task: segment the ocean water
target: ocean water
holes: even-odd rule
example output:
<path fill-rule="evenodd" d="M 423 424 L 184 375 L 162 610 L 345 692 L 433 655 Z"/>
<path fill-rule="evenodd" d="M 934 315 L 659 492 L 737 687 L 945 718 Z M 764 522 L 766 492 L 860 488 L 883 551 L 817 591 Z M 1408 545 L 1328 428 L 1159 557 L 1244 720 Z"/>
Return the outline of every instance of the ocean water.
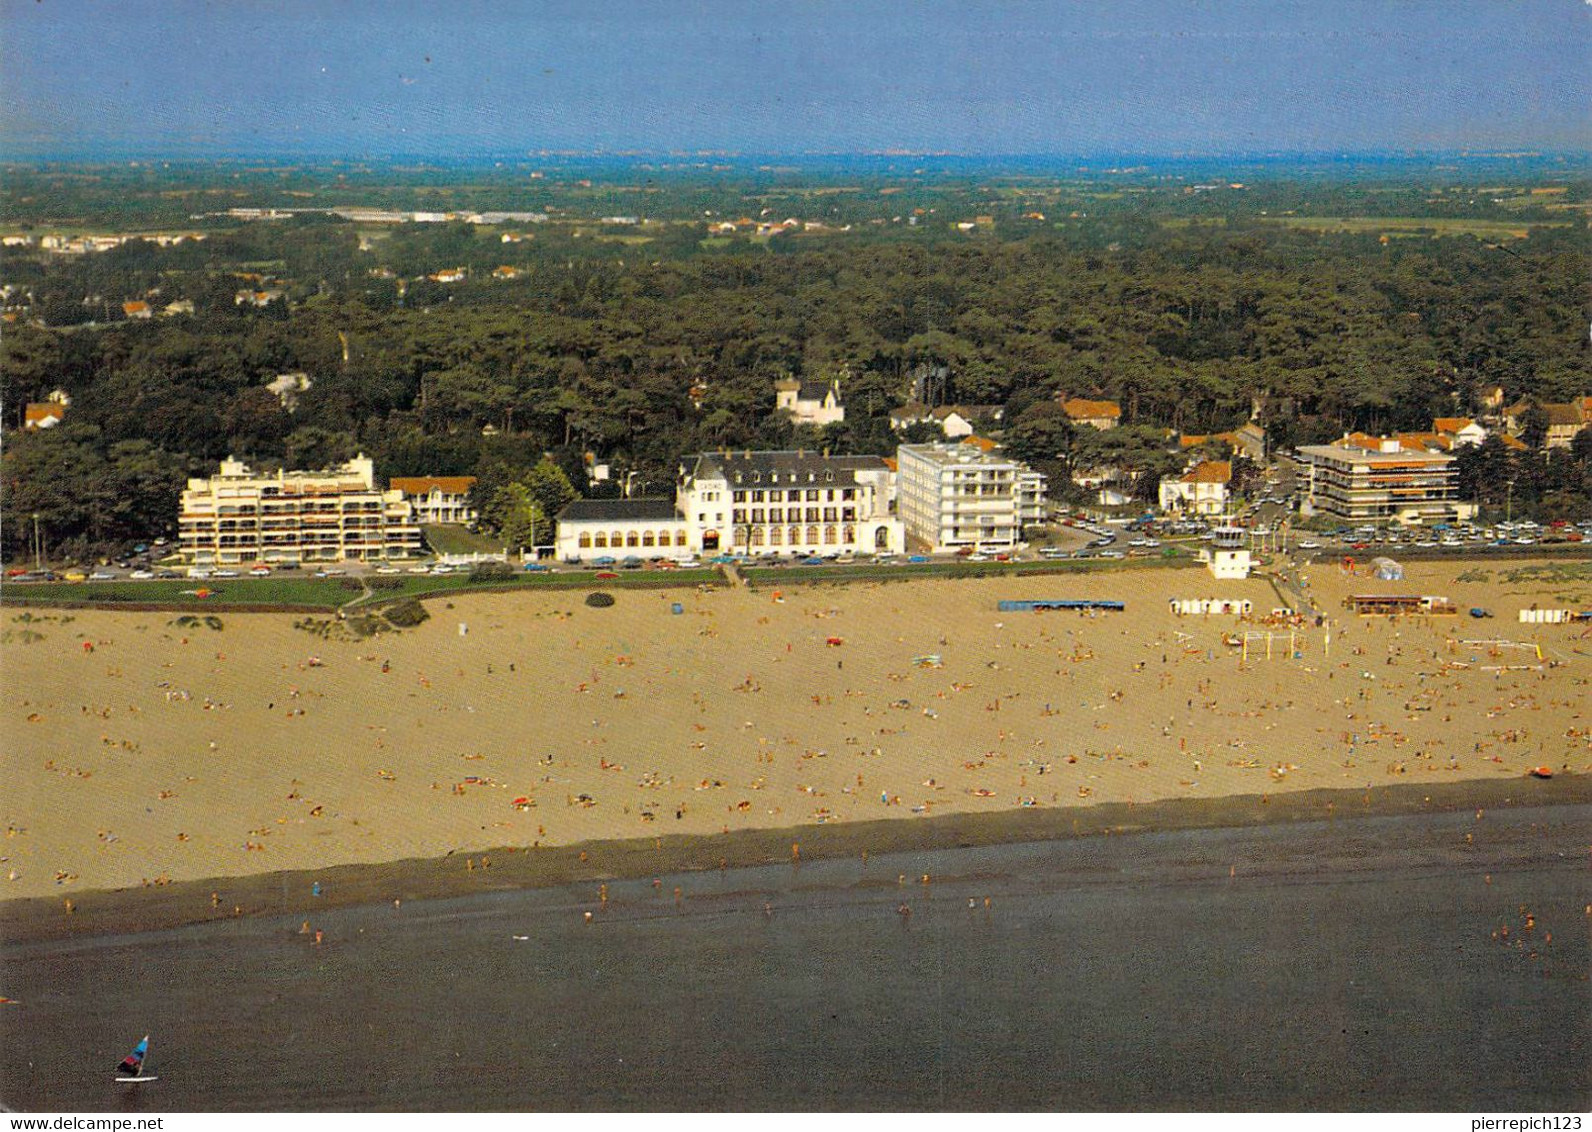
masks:
<path fill-rule="evenodd" d="M 1191 831 L 933 852 L 611 882 L 605 908 L 594 885 L 330 910 L 313 922 L 325 935 L 319 947 L 285 919 L 245 919 L 162 932 L 0 947 L 0 992 L 22 1003 L 0 1009 L 0 1099 L 10 1108 L 53 1111 L 368 1110 L 1586 1110 L 1592 1106 L 1592 984 L 1588 984 L 1591 809 L 1555 808 L 1365 819 L 1255 829 Z M 147 1031 L 158 1083 L 128 1088 L 110 1082 L 115 1063 Z"/>

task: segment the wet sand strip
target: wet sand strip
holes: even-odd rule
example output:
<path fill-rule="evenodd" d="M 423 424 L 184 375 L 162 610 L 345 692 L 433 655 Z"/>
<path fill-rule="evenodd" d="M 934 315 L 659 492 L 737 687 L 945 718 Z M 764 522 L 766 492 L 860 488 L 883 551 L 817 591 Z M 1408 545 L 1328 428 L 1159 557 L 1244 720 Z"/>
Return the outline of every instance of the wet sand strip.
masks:
<path fill-rule="evenodd" d="M 330 908 L 731 868 L 952 848 L 963 848 L 1190 829 L 1238 828 L 1366 817 L 1592 803 L 1592 775 L 1560 775 L 1550 780 L 1527 778 L 1386 786 L 1346 790 L 1315 790 L 1209 799 L 1170 799 L 1147 803 L 1107 803 L 1084 807 L 1038 807 L 1017 811 L 739 831 L 721 835 L 605 840 L 541 849 L 511 846 L 453 851 L 441 857 L 221 878 L 0 902 L 0 941 L 7 944 L 157 930 L 242 916 L 302 914 Z"/>

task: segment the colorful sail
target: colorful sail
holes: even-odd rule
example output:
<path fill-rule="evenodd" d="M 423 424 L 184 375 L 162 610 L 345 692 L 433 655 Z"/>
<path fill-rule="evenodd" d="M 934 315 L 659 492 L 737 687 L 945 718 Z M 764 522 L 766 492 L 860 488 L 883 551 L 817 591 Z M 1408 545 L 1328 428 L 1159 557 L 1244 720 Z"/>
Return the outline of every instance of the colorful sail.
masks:
<path fill-rule="evenodd" d="M 134 1048 L 127 1057 L 123 1059 L 118 1068 L 119 1075 L 134 1077 L 141 1075 L 143 1063 L 148 1050 L 149 1038 L 147 1034 Z"/>

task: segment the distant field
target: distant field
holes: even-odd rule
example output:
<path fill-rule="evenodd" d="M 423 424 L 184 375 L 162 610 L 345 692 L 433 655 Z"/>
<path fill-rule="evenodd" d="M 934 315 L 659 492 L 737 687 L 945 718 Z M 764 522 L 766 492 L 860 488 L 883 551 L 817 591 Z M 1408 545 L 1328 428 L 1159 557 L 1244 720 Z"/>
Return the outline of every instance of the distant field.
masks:
<path fill-rule="evenodd" d="M 1506 221 L 1451 218 L 1415 218 L 1273 216 L 1261 218 L 1263 222 L 1323 232 L 1373 232 L 1401 236 L 1428 234 L 1437 236 L 1468 235 L 1490 238 L 1527 238 L 1530 226 L 1568 227 L 1568 221 L 1522 223 Z"/>

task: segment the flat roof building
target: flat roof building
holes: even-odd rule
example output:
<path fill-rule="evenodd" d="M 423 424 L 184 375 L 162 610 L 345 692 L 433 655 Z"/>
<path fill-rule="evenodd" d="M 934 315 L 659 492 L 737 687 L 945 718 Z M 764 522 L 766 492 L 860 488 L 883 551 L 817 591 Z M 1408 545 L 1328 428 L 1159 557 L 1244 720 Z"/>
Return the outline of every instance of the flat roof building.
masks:
<path fill-rule="evenodd" d="M 1458 500 L 1458 480 L 1454 457 L 1446 453 L 1406 447 L 1393 438 L 1375 438 L 1356 435 L 1333 444 L 1302 446 L 1296 451 L 1309 468 L 1306 503 L 1310 512 L 1331 515 L 1345 520 L 1377 522 L 1395 519 L 1408 525 L 1468 519 L 1475 513 L 1475 505 Z"/>
<path fill-rule="evenodd" d="M 341 467 L 324 471 L 284 471 L 256 474 L 238 459 L 223 460 L 216 477 L 190 479 L 182 496 L 179 523 L 179 551 L 187 562 L 197 565 L 232 565 L 248 563 L 368 561 L 412 558 L 422 554 L 421 532 L 413 508 L 398 490 L 379 491 L 375 486 L 373 461 L 361 454 Z"/>
<path fill-rule="evenodd" d="M 970 444 L 941 444 L 903 445 L 898 449 L 897 508 L 907 535 L 938 550 L 1014 548 L 1021 539 L 1024 527 L 1044 521 L 1045 477 L 1015 460 Z"/>

